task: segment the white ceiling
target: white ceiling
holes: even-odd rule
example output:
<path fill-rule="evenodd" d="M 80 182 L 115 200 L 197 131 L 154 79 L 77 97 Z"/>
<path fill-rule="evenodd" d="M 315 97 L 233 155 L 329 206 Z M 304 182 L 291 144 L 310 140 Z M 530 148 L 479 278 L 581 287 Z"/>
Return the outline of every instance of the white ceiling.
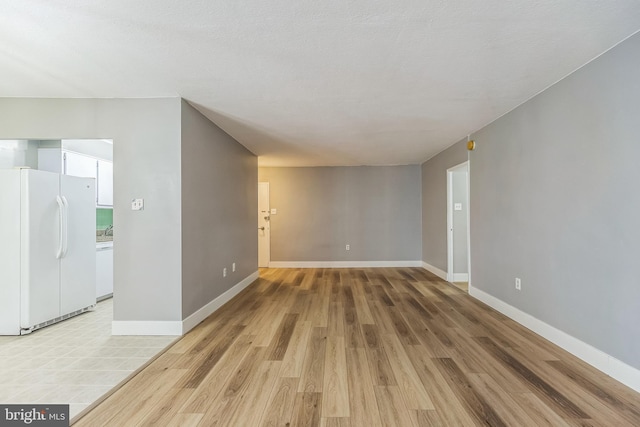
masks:
<path fill-rule="evenodd" d="M 182 96 L 258 156 L 262 165 L 271 166 L 418 164 L 513 108 L 640 29 L 640 0 L 385 0 L 214 0 L 101 0 L 38 0 L 28 1 L 0 0 L 0 97 L 139 97 Z"/>

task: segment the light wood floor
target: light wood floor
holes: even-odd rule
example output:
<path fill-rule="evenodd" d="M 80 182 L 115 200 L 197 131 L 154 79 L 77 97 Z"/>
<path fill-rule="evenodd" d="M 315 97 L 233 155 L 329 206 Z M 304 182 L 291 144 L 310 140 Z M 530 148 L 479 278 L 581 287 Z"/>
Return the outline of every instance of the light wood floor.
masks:
<path fill-rule="evenodd" d="M 468 291 L 468 282 L 453 282 L 452 284 L 462 291 L 464 291 L 466 294 Z"/>
<path fill-rule="evenodd" d="M 124 426 L 133 425 L 180 426 L 440 426 L 640 426 L 640 395 L 613 380 L 426 271 L 416 268 L 382 269 L 272 269 L 260 271 L 262 278 L 192 331 L 118 391 L 75 424 L 79 426 Z"/>

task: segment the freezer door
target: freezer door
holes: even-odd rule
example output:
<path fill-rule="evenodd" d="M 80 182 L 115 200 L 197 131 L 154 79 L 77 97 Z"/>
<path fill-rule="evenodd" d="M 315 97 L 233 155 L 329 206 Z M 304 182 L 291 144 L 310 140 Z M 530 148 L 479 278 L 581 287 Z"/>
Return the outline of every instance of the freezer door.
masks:
<path fill-rule="evenodd" d="M 95 179 L 60 175 L 60 195 L 63 199 L 66 207 L 66 239 L 62 256 L 60 260 L 60 306 L 62 315 L 87 307 L 96 303 L 96 242 Z"/>
<path fill-rule="evenodd" d="M 29 328 L 35 325 L 55 318 L 60 315 L 60 294 L 59 279 L 60 275 L 59 260 L 55 257 L 60 247 L 60 209 L 56 200 L 59 193 L 59 174 L 35 170 L 21 170 L 21 328 Z"/>
<path fill-rule="evenodd" d="M 20 174 L 19 170 L 0 169 L 0 335 L 18 335 L 20 331 Z"/>

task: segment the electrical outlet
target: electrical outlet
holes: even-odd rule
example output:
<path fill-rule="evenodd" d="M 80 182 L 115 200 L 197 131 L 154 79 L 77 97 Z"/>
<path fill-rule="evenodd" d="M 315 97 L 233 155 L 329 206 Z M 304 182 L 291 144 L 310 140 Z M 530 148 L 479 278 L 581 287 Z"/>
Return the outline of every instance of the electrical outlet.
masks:
<path fill-rule="evenodd" d="M 223 268 L 223 277 L 226 277 L 227 275 L 227 268 Z"/>
<path fill-rule="evenodd" d="M 144 199 L 140 198 L 136 199 L 134 199 L 132 200 L 131 209 L 135 211 L 145 210 L 144 209 Z"/>
<path fill-rule="evenodd" d="M 234 263 L 236 262 L 232 263 L 232 272 L 235 272 L 236 270 L 236 263 Z"/>
<path fill-rule="evenodd" d="M 348 243 L 346 246 L 346 250 L 349 251 L 350 250 L 350 246 Z"/>
<path fill-rule="evenodd" d="M 521 290 L 521 279 L 519 278 L 515 278 L 515 286 L 516 290 Z"/>

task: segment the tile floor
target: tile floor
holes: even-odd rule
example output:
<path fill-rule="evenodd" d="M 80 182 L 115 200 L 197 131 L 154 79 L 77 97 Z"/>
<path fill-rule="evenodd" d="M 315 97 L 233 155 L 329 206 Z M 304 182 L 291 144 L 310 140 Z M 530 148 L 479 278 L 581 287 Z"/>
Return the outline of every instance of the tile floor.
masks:
<path fill-rule="evenodd" d="M 115 386 L 175 340 L 175 336 L 111 336 L 111 325 L 113 309 L 113 300 L 109 299 L 99 303 L 95 311 L 89 312 L 23 336 L 0 336 L 0 404 L 27 403 L 70 404 L 70 417 L 72 418 Z"/>

